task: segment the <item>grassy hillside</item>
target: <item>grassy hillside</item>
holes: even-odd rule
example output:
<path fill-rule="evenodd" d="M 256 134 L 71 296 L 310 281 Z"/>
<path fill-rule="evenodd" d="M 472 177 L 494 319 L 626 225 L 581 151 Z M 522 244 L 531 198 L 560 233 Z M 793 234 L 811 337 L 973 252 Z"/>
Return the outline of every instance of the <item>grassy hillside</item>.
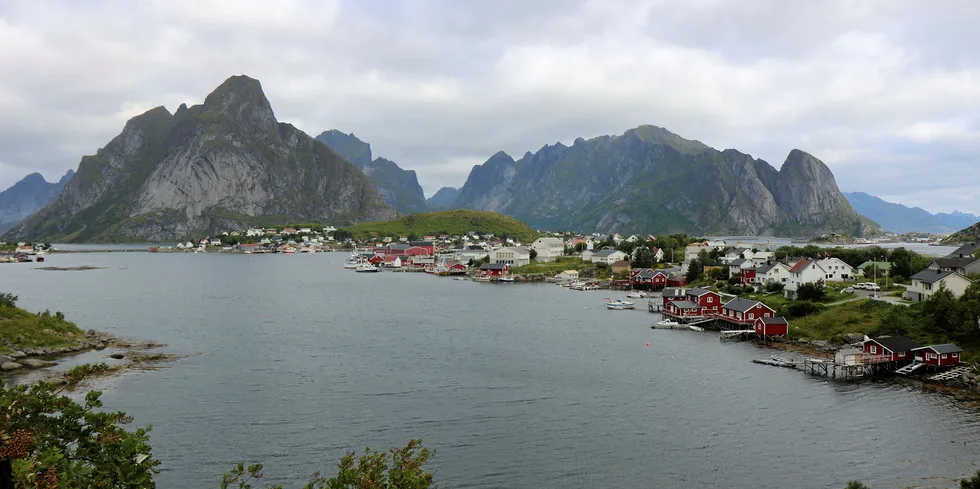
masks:
<path fill-rule="evenodd" d="M 15 348 L 58 347 L 70 345 L 84 336 L 83 332 L 73 323 L 65 319 L 63 314 L 59 312 L 53 314 L 48 311 L 34 314 L 16 306 L 17 296 L 5 293 L 0 295 L 0 338 L 6 338 L 11 343 L 0 342 L 0 352 L 6 353 Z"/>
<path fill-rule="evenodd" d="M 427 235 L 460 235 L 473 231 L 483 234 L 490 233 L 499 236 L 517 237 L 522 242 L 529 242 L 538 237 L 538 233 L 522 222 L 514 218 L 491 212 L 467 210 L 452 210 L 448 211 L 414 214 L 402 217 L 396 220 L 364 223 L 344 228 L 358 238 L 417 235 L 421 237 Z"/>
<path fill-rule="evenodd" d="M 951 235 L 942 241 L 942 244 L 954 245 L 975 242 L 980 239 L 980 222 Z"/>

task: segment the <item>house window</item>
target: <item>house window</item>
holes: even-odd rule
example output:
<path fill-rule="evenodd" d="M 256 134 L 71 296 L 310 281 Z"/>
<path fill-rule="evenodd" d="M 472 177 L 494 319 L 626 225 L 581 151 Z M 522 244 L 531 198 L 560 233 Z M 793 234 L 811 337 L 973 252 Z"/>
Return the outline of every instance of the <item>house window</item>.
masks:
<path fill-rule="evenodd" d="M 767 317 L 766 318 L 770 317 L 770 313 L 767 312 L 766 314 L 765 312 L 763 317 Z"/>
<path fill-rule="evenodd" d="M 749 313 L 747 317 L 747 319 L 754 319 L 754 315 L 753 313 Z"/>
<path fill-rule="evenodd" d="M 956 358 L 958 357 L 958 353 L 952 353 L 951 356 L 951 358 Z"/>
<path fill-rule="evenodd" d="M 947 359 L 947 354 L 942 354 L 941 357 L 943 359 Z"/>
<path fill-rule="evenodd" d="M 875 345 L 871 345 L 870 348 L 870 353 L 873 354 L 877 354 L 877 348 Z"/>

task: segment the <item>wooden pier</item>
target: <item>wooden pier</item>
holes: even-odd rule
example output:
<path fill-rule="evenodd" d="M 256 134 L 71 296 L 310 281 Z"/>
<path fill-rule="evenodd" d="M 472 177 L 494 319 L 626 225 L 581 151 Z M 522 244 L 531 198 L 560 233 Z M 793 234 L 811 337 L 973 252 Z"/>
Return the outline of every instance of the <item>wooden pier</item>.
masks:
<path fill-rule="evenodd" d="M 894 372 L 899 365 L 886 355 L 871 355 L 857 349 L 844 349 L 836 352 L 833 358 L 805 358 L 803 364 L 803 371 L 807 374 L 826 377 L 835 380 L 852 380 L 864 377 L 874 377 L 886 373 Z"/>

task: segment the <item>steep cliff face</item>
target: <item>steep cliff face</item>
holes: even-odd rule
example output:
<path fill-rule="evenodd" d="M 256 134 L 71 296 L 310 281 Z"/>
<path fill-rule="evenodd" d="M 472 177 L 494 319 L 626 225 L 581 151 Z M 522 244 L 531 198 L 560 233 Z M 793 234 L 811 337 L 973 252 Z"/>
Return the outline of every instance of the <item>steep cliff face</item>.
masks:
<path fill-rule="evenodd" d="M 169 241 L 199 234 L 209 234 L 248 225 L 296 220 L 340 223 L 392 219 L 394 215 L 362 172 L 329 149 L 291 125 L 278 122 L 257 80 L 237 75 L 224 82 L 199 105 L 188 108 L 183 104 L 173 116 L 161 106 L 129 120 L 121 134 L 94 155 L 83 157 L 78 172 L 59 198 L 7 234 L 20 239 L 124 241 L 128 240 Z"/>
<path fill-rule="evenodd" d="M 559 143 L 525 155 L 516 162 L 502 152 L 472 170 L 453 206 L 510 214 L 538 228 L 633 232 L 684 232 L 696 234 L 799 235 L 830 233 L 864 234 L 873 231 L 867 222 L 854 212 L 838 190 L 831 171 L 821 161 L 795 149 L 779 172 L 767 163 L 734 150 L 719 151 L 653 126 L 641 126 L 618 136 L 602 136 L 590 140 L 578 139 L 569 147 Z"/>
<path fill-rule="evenodd" d="M 375 185 L 379 193 L 386 202 L 402 215 L 427 211 L 423 190 L 418 182 L 417 176 L 414 170 L 404 170 L 395 163 L 384 158 L 373 158 L 370 144 L 362 141 L 352 134 L 346 134 L 340 131 L 333 129 L 320 134 L 316 139 L 328 146 L 341 156 L 351 163 L 359 167 L 371 180 Z"/>
<path fill-rule="evenodd" d="M 451 187 L 442 187 L 431 197 L 426 200 L 426 205 L 428 210 L 431 211 L 442 209 L 448 209 L 452 207 L 459 193 L 458 189 Z"/>
<path fill-rule="evenodd" d="M 57 182 L 49 183 L 38 173 L 30 174 L 9 188 L 0 193 L 0 234 L 36 212 L 52 201 L 62 192 L 65 185 L 74 175 L 74 170 L 70 170 Z"/>

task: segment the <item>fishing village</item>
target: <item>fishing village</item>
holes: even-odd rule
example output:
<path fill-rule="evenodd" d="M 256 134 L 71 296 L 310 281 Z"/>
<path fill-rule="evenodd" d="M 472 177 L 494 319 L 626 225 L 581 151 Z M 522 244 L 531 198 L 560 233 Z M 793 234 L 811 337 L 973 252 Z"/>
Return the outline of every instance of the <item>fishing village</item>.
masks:
<path fill-rule="evenodd" d="M 641 321 L 654 329 L 683 330 L 701 333 L 715 332 L 721 341 L 750 341 L 785 352 L 753 360 L 757 364 L 787 368 L 836 381 L 897 375 L 980 391 L 980 380 L 974 366 L 962 360 L 963 349 L 951 342 L 919 342 L 899 334 L 877 334 L 873 331 L 849 331 L 823 338 L 808 337 L 793 326 L 797 323 L 813 322 L 836 307 L 850 313 L 858 307 L 907 307 L 928 300 L 939 291 L 958 301 L 972 288 L 980 268 L 979 247 L 971 242 L 942 257 L 927 258 L 904 250 L 821 248 L 811 244 L 799 249 L 789 245 L 767 246 L 722 240 L 697 240 L 682 236 L 633 236 L 557 233 L 543 234 L 522 245 L 522 236 L 475 231 L 418 235 L 409 233 L 364 239 L 330 226 L 282 226 L 270 228 L 251 228 L 189 242 L 134 249 L 107 249 L 98 251 L 140 251 L 163 253 L 299 254 L 333 252 L 330 256 L 344 256 L 336 265 L 357 273 L 414 272 L 488 284 L 545 283 L 576 292 L 601 291 L 602 299 L 595 305 L 613 311 L 640 310 L 655 315 L 655 321 Z M 5 262 L 42 262 L 49 253 L 82 252 L 87 250 L 58 250 L 46 245 L 17 244 L 4 255 Z M 849 255 L 862 255 L 861 264 Z"/>

